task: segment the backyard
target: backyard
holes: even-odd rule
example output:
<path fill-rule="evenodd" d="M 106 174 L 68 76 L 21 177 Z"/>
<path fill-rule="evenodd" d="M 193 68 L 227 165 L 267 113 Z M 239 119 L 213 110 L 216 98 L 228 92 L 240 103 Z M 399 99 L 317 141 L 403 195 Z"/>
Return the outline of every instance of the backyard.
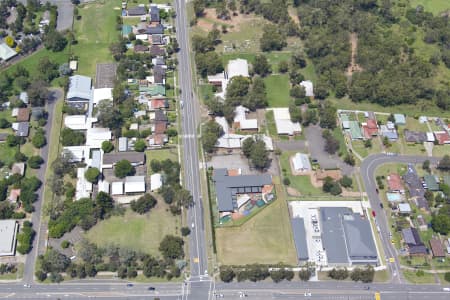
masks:
<path fill-rule="evenodd" d="M 279 196 L 282 192 L 281 186 L 277 185 L 277 191 L 278 199 L 241 226 L 220 228 L 216 228 L 216 241 L 218 258 L 221 264 L 230 265 L 240 265 L 246 263 L 251 263 L 274 264 L 282 262 L 293 266 L 297 263 L 288 212 L 284 198 Z"/>
<path fill-rule="evenodd" d="M 289 94 L 289 80 L 288 75 L 270 75 L 264 79 L 266 87 L 268 104 L 269 107 L 288 107 L 291 100 Z"/>

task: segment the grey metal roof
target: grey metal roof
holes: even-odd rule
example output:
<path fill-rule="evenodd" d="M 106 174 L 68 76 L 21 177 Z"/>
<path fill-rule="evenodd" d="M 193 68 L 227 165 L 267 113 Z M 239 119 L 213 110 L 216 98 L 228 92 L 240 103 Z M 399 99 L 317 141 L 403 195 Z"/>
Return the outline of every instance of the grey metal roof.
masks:
<path fill-rule="evenodd" d="M 103 164 L 114 164 L 121 160 L 128 160 L 131 164 L 141 163 L 145 162 L 145 154 L 141 152 L 121 152 L 117 153 L 107 153 L 103 155 Z"/>
<path fill-rule="evenodd" d="M 345 216 L 343 222 L 344 230 L 346 238 L 346 242 L 348 253 L 350 260 L 354 261 L 369 260 L 377 260 L 377 252 L 372 233 L 371 226 L 368 220 L 362 218 L 359 214 L 355 213 L 353 215 Z"/>
<path fill-rule="evenodd" d="M 411 228 L 408 228 L 402 229 L 402 235 L 404 240 L 406 244 L 411 245 L 419 245 L 423 244 L 417 231 L 415 228 L 409 227 Z"/>
<path fill-rule="evenodd" d="M 164 32 L 164 26 L 160 24 L 159 24 L 155 26 L 149 26 L 147 29 L 147 34 L 153 35 L 154 34 L 163 34 Z"/>
<path fill-rule="evenodd" d="M 0 256 L 7 255 L 14 255 L 16 242 L 17 226 L 17 224 L 15 220 L 0 220 Z"/>
<path fill-rule="evenodd" d="M 127 12 L 129 16 L 138 16 L 147 14 L 147 11 L 145 7 L 143 6 L 138 6 L 134 7 L 128 8 Z"/>
<path fill-rule="evenodd" d="M 305 219 L 296 217 L 291 219 L 291 223 L 292 227 L 294 241 L 297 253 L 298 260 L 303 261 L 308 260 L 309 256 L 308 255 L 308 250 L 306 236 L 306 232 L 305 227 L 304 220 Z"/>
<path fill-rule="evenodd" d="M 18 128 L 16 132 L 16 136 L 23 137 L 27 137 L 29 134 L 29 123 L 27 122 L 19 122 L 18 124 Z"/>
<path fill-rule="evenodd" d="M 236 195 L 242 193 L 250 193 L 252 187 L 261 187 L 265 185 L 272 184 L 272 180 L 271 175 L 267 174 L 255 175 L 228 176 L 227 169 L 214 169 L 213 180 L 215 183 L 217 199 L 218 211 L 232 211 L 237 208 L 236 199 Z M 245 188 L 251 188 L 247 192 Z"/>
<path fill-rule="evenodd" d="M 120 137 L 118 141 L 118 151 L 123 152 L 128 150 L 128 138 L 126 137 Z"/>
<path fill-rule="evenodd" d="M 351 214 L 352 212 L 349 208 L 341 207 L 321 207 L 320 210 L 320 219 L 322 227 L 322 242 L 327 254 L 327 258 L 329 263 L 334 264 L 345 264 L 349 262 L 347 251 L 345 235 L 344 229 L 343 229 L 341 216 L 345 214 Z"/>
<path fill-rule="evenodd" d="M 425 132 L 421 132 L 406 130 L 405 128 L 404 133 L 405 139 L 407 142 L 422 143 L 426 141 L 427 141 L 427 136 Z"/>
<path fill-rule="evenodd" d="M 91 82 L 91 78 L 86 76 L 79 75 L 75 75 L 70 77 L 69 89 L 67 95 L 67 99 L 70 100 L 72 99 L 77 100 L 85 99 L 86 101 L 90 100 L 92 95 Z"/>
<path fill-rule="evenodd" d="M 158 22 L 160 21 L 159 8 L 156 6 L 151 6 L 150 9 L 150 16 L 151 22 Z"/>
<path fill-rule="evenodd" d="M 92 156 L 91 167 L 97 168 L 97 169 L 101 170 L 101 151 L 99 150 L 93 150 L 92 152 Z"/>
<path fill-rule="evenodd" d="M 407 172 L 403 175 L 403 180 L 406 182 L 410 196 L 411 197 L 423 197 L 425 192 L 422 185 L 421 181 L 415 169 L 414 165 L 410 164 L 408 164 Z"/>

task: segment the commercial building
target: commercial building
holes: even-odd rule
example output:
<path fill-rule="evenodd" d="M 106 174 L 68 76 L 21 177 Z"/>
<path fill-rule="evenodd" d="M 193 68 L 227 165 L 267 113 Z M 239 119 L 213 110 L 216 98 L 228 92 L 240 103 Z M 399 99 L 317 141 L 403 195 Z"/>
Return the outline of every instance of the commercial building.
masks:
<path fill-rule="evenodd" d="M 297 153 L 291 158 L 294 171 L 298 172 L 311 171 L 311 166 L 308 155 L 303 153 Z"/>
<path fill-rule="evenodd" d="M 309 260 L 307 241 L 306 237 L 306 233 L 304 220 L 305 219 L 297 217 L 293 217 L 295 218 L 291 218 L 291 224 L 293 232 L 294 243 L 296 248 L 298 262 L 302 262 Z"/>
<path fill-rule="evenodd" d="M 18 223 L 14 220 L 0 220 L 0 256 L 11 256 L 15 255 L 16 241 L 18 229 Z"/>
<path fill-rule="evenodd" d="M 293 135 L 301 133 L 301 128 L 300 123 L 296 122 L 295 123 L 291 121 L 291 117 L 290 115 L 289 108 L 273 108 L 274 118 L 276 126 L 277 132 L 280 135 Z"/>
<path fill-rule="evenodd" d="M 17 52 L 13 49 L 9 47 L 6 43 L 0 42 L 0 60 L 6 61 L 17 55 Z"/>
<path fill-rule="evenodd" d="M 69 78 L 69 87 L 66 98 L 70 102 L 90 102 L 92 95 L 92 81 L 90 77 L 79 75 L 74 75 Z"/>

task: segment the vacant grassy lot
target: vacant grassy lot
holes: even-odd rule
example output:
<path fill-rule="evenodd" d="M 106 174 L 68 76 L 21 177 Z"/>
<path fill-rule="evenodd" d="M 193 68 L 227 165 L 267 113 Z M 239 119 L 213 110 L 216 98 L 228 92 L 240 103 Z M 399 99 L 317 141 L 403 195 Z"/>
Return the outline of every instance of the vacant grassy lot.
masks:
<path fill-rule="evenodd" d="M 243 225 L 237 227 L 217 228 L 216 233 L 217 252 L 220 263 L 228 265 L 240 265 L 248 263 L 254 263 L 273 264 L 281 262 L 292 265 L 296 264 L 296 257 L 287 207 L 284 199 L 279 197 L 276 201 L 264 209 L 258 214 Z M 277 189 L 277 192 L 282 189 Z"/>
<path fill-rule="evenodd" d="M 435 279 L 433 274 L 427 273 L 422 274 L 424 275 L 418 276 L 417 272 L 413 271 L 409 271 L 405 270 L 404 272 L 403 270 L 403 274 L 405 278 L 405 279 L 411 283 L 416 284 L 430 284 L 435 283 Z"/>
<path fill-rule="evenodd" d="M 164 161 L 162 160 L 169 159 L 174 161 L 178 161 L 178 155 L 177 148 L 171 148 L 169 149 L 161 149 L 146 151 L 147 171 L 148 169 L 149 174 L 151 174 L 152 173 L 150 165 L 151 160 L 155 159 L 159 161 Z"/>
<path fill-rule="evenodd" d="M 180 223 L 179 218 L 173 217 L 169 211 L 167 206 L 161 199 L 155 208 L 145 215 L 140 215 L 131 211 L 127 211 L 124 216 L 114 216 L 106 220 L 99 223 L 86 233 L 86 237 L 92 242 L 100 246 L 105 246 L 109 244 L 114 244 L 124 248 L 129 248 L 156 256 L 160 254 L 158 248 L 160 242 L 164 236 L 169 234 L 178 235 L 180 231 Z"/>
<path fill-rule="evenodd" d="M 289 80 L 288 75 L 272 75 L 265 78 L 264 81 L 266 85 L 267 96 L 269 107 L 288 107 L 290 102 L 289 89 L 290 91 Z"/>
<path fill-rule="evenodd" d="M 78 73 L 89 76 L 94 77 L 97 63 L 113 62 L 109 49 L 110 44 L 118 40 L 119 33 L 116 29 L 116 16 L 120 16 L 120 10 L 115 9 L 119 3 L 115 1 L 105 1 L 103 2 L 97 2 L 90 4 L 83 5 L 79 7 L 79 15 L 81 15 L 81 20 L 76 20 L 74 24 L 74 29 L 78 43 L 72 47 L 73 54 L 79 58 Z"/>

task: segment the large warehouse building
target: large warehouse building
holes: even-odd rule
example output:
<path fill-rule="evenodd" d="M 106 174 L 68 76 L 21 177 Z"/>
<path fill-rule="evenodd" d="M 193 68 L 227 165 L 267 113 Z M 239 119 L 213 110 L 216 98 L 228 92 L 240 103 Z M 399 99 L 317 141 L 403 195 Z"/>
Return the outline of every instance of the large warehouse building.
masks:
<path fill-rule="evenodd" d="M 0 256 L 12 256 L 15 254 L 16 242 L 16 238 L 18 229 L 18 225 L 16 221 L 14 220 L 0 220 Z"/>

